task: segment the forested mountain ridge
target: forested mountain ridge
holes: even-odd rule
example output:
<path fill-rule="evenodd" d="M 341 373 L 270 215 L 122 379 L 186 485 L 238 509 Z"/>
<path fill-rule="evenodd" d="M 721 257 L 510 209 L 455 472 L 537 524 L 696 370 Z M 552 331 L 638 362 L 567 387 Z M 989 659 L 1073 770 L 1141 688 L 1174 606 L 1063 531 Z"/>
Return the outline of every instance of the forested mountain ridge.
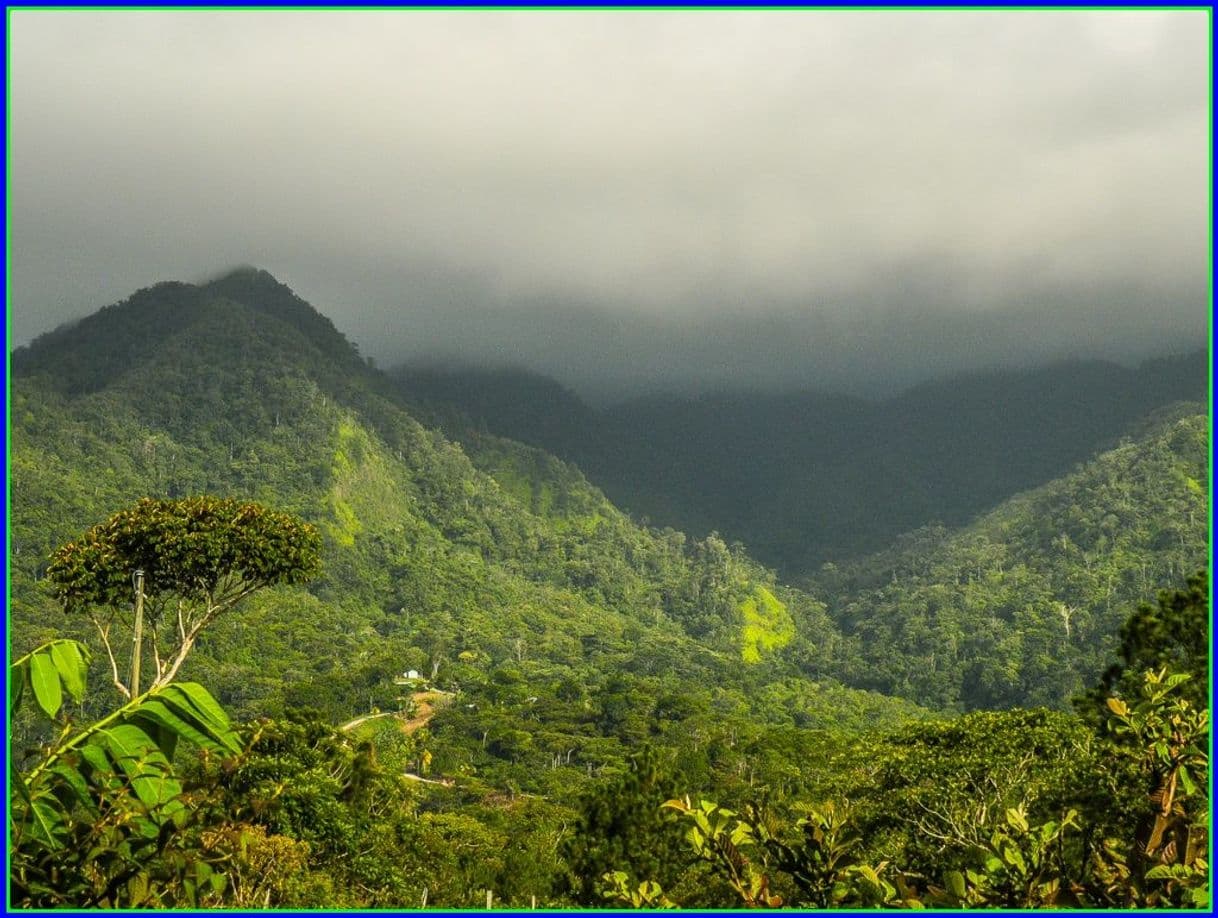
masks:
<path fill-rule="evenodd" d="M 244 619 L 283 638 L 273 649 L 244 647 L 237 622 L 216 630 L 193 663 L 225 700 L 251 711 L 307 702 L 338 720 L 368 708 L 368 698 L 392 697 L 391 673 L 411 667 L 477 683 L 504 665 L 550 667 L 594 686 L 612 677 L 658 689 L 660 677 L 718 683 L 737 705 L 750 705 L 741 688 L 755 681 L 833 676 L 838 638 L 820 603 L 775 583 L 771 574 L 715 537 L 688 543 L 679 532 L 654 533 L 634 525 L 572 468 L 535 450 L 487 437 L 471 452 L 491 475 L 475 467 L 465 450 L 421 426 L 395 400 L 394 390 L 318 313 L 265 273 L 249 269 L 204 286 L 160 284 L 13 354 L 12 439 L 14 649 L 23 649 L 51 633 L 58 618 L 36 583 L 50 549 L 137 497 L 210 492 L 258 500 L 315 521 L 326 539 L 325 576 L 309 593 L 298 589 L 263 598 Z M 788 690 L 799 717 L 837 716 Z M 842 717 L 887 703 L 878 699 L 842 707 Z M 645 724 L 650 706 L 639 703 L 634 714 Z"/>
<path fill-rule="evenodd" d="M 1157 586 L 1178 583 L 1206 544 L 1208 419 L 1187 406 L 1145 421 L 1130 442 L 956 532 L 917 533 L 868 563 L 821 569 L 804 590 L 784 586 L 739 545 L 637 526 L 569 463 L 466 423 L 459 443 L 417 422 L 394 384 L 364 361 L 326 319 L 264 272 L 244 270 L 207 285 L 158 285 L 14 353 L 11 404 L 11 655 L 67 635 L 96 647 L 97 635 L 55 601 L 44 577 L 50 550 L 141 497 L 209 493 L 258 501 L 303 517 L 320 531 L 322 576 L 308 586 L 268 587 L 203 633 L 181 676 L 207 687 L 243 725 L 223 732 L 227 753 L 173 761 L 187 785 L 187 824 L 138 849 L 127 842 L 156 812 L 135 811 L 121 781 L 100 798 L 135 821 L 118 825 L 67 805 L 81 844 L 57 850 L 14 823 L 9 836 L 23 842 L 9 882 L 19 904 L 387 908 L 501 905 L 656 904 L 664 897 L 714 908 L 773 894 L 769 904 L 895 904 L 908 896 L 963 905 L 1195 903 L 1206 878 L 1196 872 L 1138 890 L 1107 878 L 1131 855 L 1153 770 L 1140 772 L 1141 739 L 1124 751 L 1068 713 L 1039 711 L 984 712 L 947 720 L 957 708 L 1039 701 L 1065 708 L 1073 686 L 1093 684 L 1111 661 L 1118 624 Z M 101 652 L 95 653 L 85 700 L 51 725 L 45 674 L 23 657 L 32 692 L 11 722 L 13 760 L 37 792 L 48 791 L 27 766 L 51 728 L 68 738 L 116 706 Z M 671 799 L 720 800 L 749 824 L 709 803 L 684 803 L 728 833 L 691 853 Z M 1024 883 L 1004 874 L 1043 855 L 1049 837 L 1056 862 Z M 956 672 L 944 669 L 935 648 L 954 639 Z M 1179 751 L 1206 787 L 1192 737 Z M 807 868 L 828 856 L 838 865 L 810 884 Z M 99 860 L 117 834 L 122 856 L 114 869 Z M 1011 865 L 975 862 L 987 843 Z M 1057 653 L 1063 626 L 1079 641 Z M 1085 833 L 1064 809 L 1083 809 Z M 742 880 L 738 851 L 753 858 Z M 1037 680 L 1056 667 L 1070 678 Z M 1138 647 L 1157 666 L 1159 648 Z M 1187 806 L 1205 808 L 1195 787 Z M 537 397 L 566 398 L 545 385 Z"/>
<path fill-rule="evenodd" d="M 433 401 L 463 433 L 460 446 L 421 425 L 406 411 L 397 385 L 366 363 L 325 318 L 268 274 L 250 268 L 201 286 L 161 283 L 13 354 L 13 581 L 18 643 L 49 633 L 35 624 L 56 619 L 35 584 L 51 548 L 138 496 L 214 492 L 260 500 L 315 520 L 327 539 L 327 576 L 292 602 L 263 600 L 268 626 L 293 638 L 273 660 L 216 650 L 216 685 L 225 699 L 285 704 L 285 692 L 318 701 L 337 718 L 358 713 L 350 670 L 336 663 L 346 653 L 372 660 L 358 678 L 380 687 L 404 659 L 417 668 L 455 668 L 462 653 L 490 662 L 531 658 L 603 671 L 624 665 L 650 677 L 715 668 L 730 694 L 759 679 L 838 679 L 945 709 L 1039 703 L 1061 706 L 1104 665 L 1130 602 L 1182 579 L 1206 559 L 1206 418 L 1188 413 L 1141 422 L 1140 438 L 1032 496 L 1018 497 L 954 536 L 941 527 L 916 531 L 879 556 L 815 573 L 802 592 L 778 585 L 773 575 L 713 534 L 699 541 L 637 527 L 573 467 L 547 453 L 491 434 Z M 955 395 L 908 393 L 902 405 L 952 401 L 985 416 L 999 393 L 974 385 Z M 816 411 L 857 439 L 863 403 L 824 400 Z M 584 416 L 577 398 L 542 380 L 531 390 L 560 417 Z M 1187 375 L 1160 369 L 1159 400 Z M 499 377 L 498 398 L 516 391 L 509 374 Z M 1042 393 L 1046 377 L 1029 371 L 1026 385 Z M 1072 532 L 1075 555 L 1051 547 Z M 1060 533 L 1032 528 L 1064 515 Z M 745 402 L 707 398 L 706 403 L 743 410 Z M 791 695 L 792 709 L 805 724 L 810 714 Z M 1086 372 L 1107 380 L 1112 367 L 1095 366 Z M 1070 639 L 1056 640 L 1066 620 Z M 1034 649 L 1029 634 L 1051 649 Z"/>
<path fill-rule="evenodd" d="M 1013 495 L 1066 474 L 1074 465 L 1111 446 L 1146 414 L 1175 401 L 1206 399 L 1209 363 L 1204 352 L 1146 361 L 1134 370 L 1101 361 L 1071 361 L 1036 369 L 977 372 L 925 383 L 880 403 L 820 392 L 707 394 L 696 398 L 653 396 L 595 411 L 554 381 L 523 371 L 404 367 L 392 372 L 406 394 L 457 440 L 480 428 L 539 446 L 575 463 L 619 505 L 655 522 L 698 534 L 716 530 L 747 545 L 754 555 L 790 579 L 810 573 L 826 561 L 838 562 L 882 549 L 900 533 L 933 523 L 959 527 Z"/>
<path fill-rule="evenodd" d="M 1139 599 L 1165 585 L 1180 585 L 1191 572 L 1208 566 L 1210 420 L 1203 404 L 1180 403 L 1146 420 L 1137 439 L 1128 439 L 1060 479 L 1012 498 L 959 531 L 932 526 L 907 534 L 885 552 L 839 566 L 828 563 L 806 586 L 825 601 L 856 652 L 844 657 L 863 666 L 850 674 L 856 683 L 932 705 L 999 708 L 1017 705 L 1059 706 L 1087 686 L 1116 648 L 1118 629 Z"/>

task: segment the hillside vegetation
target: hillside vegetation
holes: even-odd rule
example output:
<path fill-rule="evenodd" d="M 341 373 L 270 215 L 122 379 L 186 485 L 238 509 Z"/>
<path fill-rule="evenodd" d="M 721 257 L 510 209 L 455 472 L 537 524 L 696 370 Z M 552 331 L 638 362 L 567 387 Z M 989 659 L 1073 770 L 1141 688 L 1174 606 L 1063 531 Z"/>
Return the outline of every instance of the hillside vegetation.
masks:
<path fill-rule="evenodd" d="M 855 652 L 846 656 L 862 665 L 848 676 L 853 683 L 912 698 L 934 707 L 1002 708 L 1018 705 L 1058 706 L 1090 684 L 1115 652 L 1118 630 L 1140 598 L 1167 584 L 1182 584 L 1189 573 L 1208 564 L 1210 422 L 1199 406 L 1181 406 L 1148 424 L 1139 439 L 1126 441 L 1056 481 L 1015 497 L 958 532 L 934 526 L 908 534 L 889 550 L 855 563 L 825 566 L 808 588 L 825 599 Z"/>
<path fill-rule="evenodd" d="M 1073 361 L 1036 369 L 979 372 L 926 383 L 880 403 L 822 392 L 708 394 L 694 398 L 655 395 L 595 411 L 554 381 L 523 371 L 404 367 L 393 372 L 403 392 L 425 416 L 463 442 L 471 431 L 483 430 L 531 443 L 575 463 L 619 505 L 639 516 L 695 534 L 715 531 L 745 544 L 754 556 L 790 579 L 813 573 L 823 562 L 839 562 L 884 549 L 897 535 L 929 524 L 960 526 L 1014 495 L 1070 472 L 1074 465 L 1113 445 L 1147 414 L 1181 400 L 1203 401 L 1207 396 L 1208 361 L 1204 352 L 1148 361 L 1134 370 L 1099 361 Z"/>
<path fill-rule="evenodd" d="M 446 402 L 422 403 L 363 359 L 330 322 L 268 274 L 249 268 L 204 285 L 159 284 L 14 352 L 11 363 L 10 658 L 20 692 L 10 698 L 12 904 L 45 907 L 466 907 L 608 905 L 1053 905 L 1201 905 L 1206 879 L 1197 815 L 1209 806 L 1197 622 L 1209 621 L 1205 580 L 1138 610 L 1161 587 L 1181 587 L 1207 560 L 1209 418 L 1187 403 L 1146 418 L 1111 449 L 957 529 L 922 528 L 867 559 L 822 566 L 793 586 L 752 558 L 750 544 L 642 525 L 617 507 L 572 463 L 494 432 Z M 200 634 L 174 683 L 126 700 L 111 687 L 130 664 L 125 568 L 112 575 L 111 633 L 56 600 L 52 552 L 149 496 L 152 514 L 213 505 L 202 494 L 257 503 L 320 545 L 320 560 L 273 578 Z M 1073 696 L 1090 687 L 1085 719 L 1068 712 Z M 1162 758 L 1154 736 L 1164 723 L 1177 725 Z M 759 430 L 727 431 L 733 443 L 758 442 Z M 206 548 L 196 562 L 223 565 L 223 549 Z"/>
<path fill-rule="evenodd" d="M 211 633 L 191 665 L 239 712 L 281 711 L 303 700 L 335 719 L 353 716 L 369 704 L 392 704 L 391 674 L 412 667 L 473 690 L 505 667 L 546 687 L 573 679 L 594 696 L 607 679 L 630 684 L 641 700 L 661 698 L 663 681 L 704 686 L 708 704 L 751 707 L 745 687 L 774 678 L 800 679 L 799 666 L 779 655 L 796 623 L 819 650 L 821 676 L 830 676 L 837 635 L 819 602 L 775 583 L 772 574 L 714 536 L 695 543 L 676 532 L 653 532 L 633 524 L 571 467 L 532 448 L 486 436 L 468 452 L 415 421 L 395 400 L 394 389 L 322 317 L 266 274 L 250 270 L 202 287 L 162 284 L 43 339 L 13 356 L 13 645 L 19 651 L 70 628 L 37 584 L 51 548 L 139 497 L 215 493 L 251 499 L 296 513 L 318 526 L 325 539 L 325 575 L 309 590 L 284 590 L 260 597 L 242 620 Z M 747 602 L 762 590 L 789 610 L 780 641 L 746 617 Z M 629 714 L 645 733 L 652 705 L 640 702 Z M 767 705 L 767 718 L 792 717 Z"/>

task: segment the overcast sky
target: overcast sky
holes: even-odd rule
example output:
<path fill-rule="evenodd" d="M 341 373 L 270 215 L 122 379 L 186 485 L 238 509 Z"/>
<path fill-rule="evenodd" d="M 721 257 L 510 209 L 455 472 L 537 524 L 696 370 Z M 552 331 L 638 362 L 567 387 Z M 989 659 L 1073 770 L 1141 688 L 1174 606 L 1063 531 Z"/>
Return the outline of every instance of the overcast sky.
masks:
<path fill-rule="evenodd" d="M 867 392 L 979 364 L 1035 362 L 1072 355 L 1132 359 L 1208 341 L 1208 20 L 1206 12 L 254 12 L 19 11 L 10 13 L 10 331 L 15 344 L 163 279 L 200 280 L 227 266 L 250 263 L 273 272 L 382 364 L 426 355 L 536 367 L 591 395 L 662 386 L 814 384 Z"/>

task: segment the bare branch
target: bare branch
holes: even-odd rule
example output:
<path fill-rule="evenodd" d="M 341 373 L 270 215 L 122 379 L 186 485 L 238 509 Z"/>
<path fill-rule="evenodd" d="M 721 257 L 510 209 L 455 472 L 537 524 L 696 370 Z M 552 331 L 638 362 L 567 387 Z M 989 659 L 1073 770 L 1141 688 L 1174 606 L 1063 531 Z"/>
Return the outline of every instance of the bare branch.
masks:
<path fill-rule="evenodd" d="M 155 682 L 150 688 L 159 688 L 171 682 L 176 675 L 193 645 L 193 634 L 179 645 L 177 652 L 172 661 L 167 661 L 168 667 L 166 671 L 158 676 Z"/>
<path fill-rule="evenodd" d="M 916 798 L 913 802 L 928 815 L 916 818 L 915 824 L 920 832 L 941 843 L 940 851 L 948 846 L 967 846 L 976 844 L 981 840 L 989 819 L 988 806 L 982 802 L 970 811 L 960 809 L 932 808 L 923 801 Z"/>
<path fill-rule="evenodd" d="M 110 662 L 112 671 L 112 679 L 115 686 L 125 698 L 130 699 L 131 695 L 130 689 L 121 680 L 116 659 L 109 641 L 108 636 L 111 624 L 107 623 L 103 626 L 96 614 L 90 613 L 89 617 L 94 624 L 98 631 Z"/>
<path fill-rule="evenodd" d="M 151 638 L 151 645 L 153 653 L 154 670 L 157 678 L 162 674 L 164 666 L 159 653 L 159 635 L 157 627 L 154 623 L 150 623 L 149 627 Z"/>
<path fill-rule="evenodd" d="M 219 609 L 227 609 L 233 607 L 245 597 L 267 585 L 264 581 L 248 581 L 238 577 L 234 576 L 225 580 L 231 580 L 231 584 L 222 581 L 209 597 L 208 606 Z"/>
<path fill-rule="evenodd" d="M 196 619 L 191 618 L 186 614 L 186 602 L 178 601 L 178 629 L 180 638 L 172 660 L 168 662 L 166 670 L 158 675 L 153 687 L 160 687 L 173 681 L 193 646 L 199 633 L 223 610 L 209 603 L 203 614 Z"/>

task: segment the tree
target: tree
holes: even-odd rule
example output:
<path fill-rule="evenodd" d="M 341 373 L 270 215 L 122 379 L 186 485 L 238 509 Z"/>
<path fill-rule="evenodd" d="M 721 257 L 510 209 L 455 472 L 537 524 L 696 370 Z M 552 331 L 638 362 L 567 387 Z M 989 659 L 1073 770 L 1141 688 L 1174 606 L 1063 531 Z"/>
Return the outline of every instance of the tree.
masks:
<path fill-rule="evenodd" d="M 34 767 L 13 774 L 9 801 L 10 903 L 21 908 L 194 907 L 224 891 L 225 877 L 217 871 L 221 858 L 199 848 L 197 834 L 209 816 L 194 804 L 171 765 L 179 740 L 223 759 L 241 752 L 241 744 L 224 711 L 201 685 L 184 683 L 161 687 L 142 695 L 98 721 L 83 727 L 73 722 L 65 697 L 78 702 L 85 696 L 89 654 L 84 646 L 69 640 L 55 640 L 18 659 L 9 667 L 10 707 L 15 716 L 24 698 L 32 697 L 38 709 L 55 726 L 55 738 L 41 749 Z"/>
<path fill-rule="evenodd" d="M 320 536 L 314 527 L 294 517 L 251 503 L 201 496 L 175 500 L 144 499 L 87 531 L 81 539 L 65 544 L 53 554 L 47 575 L 68 612 L 84 612 L 96 627 L 109 657 L 114 684 L 125 697 L 132 698 L 132 686 L 122 680 L 110 635 L 116 621 L 134 629 L 134 614 L 130 607 L 134 572 L 142 569 L 148 643 L 153 651 L 154 673 L 150 691 L 173 681 L 203 628 L 263 586 L 308 581 L 320 571 Z"/>
<path fill-rule="evenodd" d="M 613 780 L 589 791 L 580 802 L 580 818 L 575 831 L 566 844 L 564 854 L 570 869 L 568 884 L 570 896 L 583 905 L 604 905 L 603 891 L 610 871 L 622 871 L 631 883 L 640 878 L 657 880 L 666 887 L 672 887 L 687 866 L 688 856 L 670 815 L 660 808 L 664 801 L 675 796 L 675 781 L 654 749 L 646 747 L 630 759 L 627 769 Z"/>
<path fill-rule="evenodd" d="M 1134 873 L 1135 897 L 1139 891 L 1145 900 L 1134 900 L 1135 905 L 1208 908 L 1208 837 L 1210 805 L 1209 786 L 1209 709 L 1192 703 L 1185 690 L 1192 678 L 1189 673 L 1173 673 L 1165 667 L 1157 672 L 1145 671 L 1139 691 L 1126 699 L 1111 697 L 1106 702 L 1111 714 L 1106 726 L 1116 736 L 1118 753 L 1135 761 L 1145 781 L 1148 807 L 1143 815 L 1127 862 Z"/>
<path fill-rule="evenodd" d="M 1195 708 L 1209 706 L 1209 590 L 1208 571 L 1202 570 L 1189 577 L 1185 590 L 1164 590 L 1159 593 L 1157 604 L 1142 603 L 1121 628 L 1120 662 L 1113 664 L 1103 675 L 1099 684 L 1075 702 L 1080 714 L 1093 720 L 1106 716 L 1106 698 L 1114 693 L 1122 697 L 1135 697 L 1141 692 L 1144 673 L 1168 667 L 1191 677 L 1181 685 L 1181 696 Z"/>

